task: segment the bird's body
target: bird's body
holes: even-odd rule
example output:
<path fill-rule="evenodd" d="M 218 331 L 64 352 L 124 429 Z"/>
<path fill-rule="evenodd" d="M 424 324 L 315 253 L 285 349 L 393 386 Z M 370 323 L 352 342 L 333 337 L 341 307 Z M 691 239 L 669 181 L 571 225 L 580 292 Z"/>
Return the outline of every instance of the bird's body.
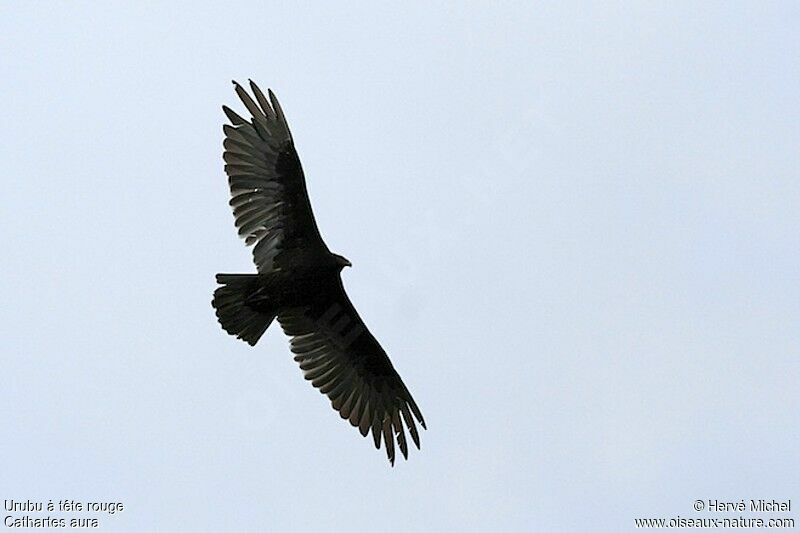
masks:
<path fill-rule="evenodd" d="M 419 437 L 414 419 L 424 428 L 425 424 L 419 409 L 380 345 L 368 330 L 347 296 L 341 278 L 342 268 L 353 265 L 344 257 L 330 252 L 319 234 L 308 197 L 302 170 L 283 112 L 271 91 L 268 100 L 252 81 L 251 87 L 255 100 L 235 81 L 236 92 L 252 115 L 250 122 L 223 106 L 233 125 L 225 125 L 224 157 L 232 196 L 230 201 L 240 235 L 252 246 L 258 274 L 217 274 L 217 281 L 221 286 L 216 289 L 212 303 L 220 323 L 227 332 L 254 345 L 276 318 L 285 333 L 292 338 L 291 347 L 307 379 L 330 399 L 333 407 L 365 436 L 371 431 L 377 448 L 384 443 L 390 462 L 394 463 L 394 442 L 407 458 L 406 429 L 419 448 Z"/>

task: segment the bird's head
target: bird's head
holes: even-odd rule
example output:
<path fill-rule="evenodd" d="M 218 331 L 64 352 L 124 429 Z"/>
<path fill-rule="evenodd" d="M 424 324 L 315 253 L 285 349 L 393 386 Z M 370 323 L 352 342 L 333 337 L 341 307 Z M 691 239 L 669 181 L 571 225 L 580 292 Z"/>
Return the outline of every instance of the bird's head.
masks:
<path fill-rule="evenodd" d="M 352 263 L 346 258 L 340 255 L 336 254 L 331 254 L 333 255 L 340 270 L 341 270 L 345 267 L 352 267 Z"/>

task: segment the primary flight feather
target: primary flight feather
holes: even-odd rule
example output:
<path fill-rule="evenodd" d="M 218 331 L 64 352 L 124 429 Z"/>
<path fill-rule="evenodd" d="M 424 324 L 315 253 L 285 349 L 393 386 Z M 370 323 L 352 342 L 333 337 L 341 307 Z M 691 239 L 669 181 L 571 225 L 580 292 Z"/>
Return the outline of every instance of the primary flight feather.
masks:
<path fill-rule="evenodd" d="M 426 428 L 422 414 L 385 352 L 363 322 L 345 292 L 341 278 L 342 268 L 352 265 L 346 258 L 330 252 L 319 233 L 307 193 L 303 171 L 282 109 L 271 89 L 266 97 L 254 82 L 250 81 L 251 95 L 235 81 L 235 90 L 250 115 L 249 121 L 223 105 L 230 123 L 223 126 L 225 135 L 223 156 L 231 193 L 230 201 L 239 235 L 251 246 L 258 274 L 216 274 L 218 284 L 212 303 L 220 324 L 228 333 L 254 345 L 276 318 L 284 332 L 291 338 L 291 349 L 306 379 L 329 398 L 334 408 L 366 437 L 371 431 L 377 449 L 383 443 L 390 463 L 394 465 L 396 444 L 404 458 L 408 456 L 407 431 L 416 446 L 420 447 L 417 423 Z"/>

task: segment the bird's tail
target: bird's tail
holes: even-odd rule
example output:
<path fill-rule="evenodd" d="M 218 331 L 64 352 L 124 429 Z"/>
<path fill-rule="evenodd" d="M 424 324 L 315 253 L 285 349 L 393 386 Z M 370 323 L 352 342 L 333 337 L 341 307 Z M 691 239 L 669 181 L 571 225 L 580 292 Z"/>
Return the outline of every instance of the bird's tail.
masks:
<path fill-rule="evenodd" d="M 260 291 L 259 276 L 255 274 L 216 274 L 216 282 L 222 285 L 215 290 L 212 305 L 216 310 L 217 317 L 224 330 L 254 346 L 275 318 L 276 313 L 268 310 L 263 304 L 263 299 L 259 299 L 259 305 L 253 305 Z"/>

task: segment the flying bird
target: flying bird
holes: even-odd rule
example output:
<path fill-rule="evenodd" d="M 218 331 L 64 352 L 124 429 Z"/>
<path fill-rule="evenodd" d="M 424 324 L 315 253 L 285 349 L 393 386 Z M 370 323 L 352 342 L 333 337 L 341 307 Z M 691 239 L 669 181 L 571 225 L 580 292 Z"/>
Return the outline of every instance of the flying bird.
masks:
<path fill-rule="evenodd" d="M 365 437 L 371 432 L 377 449 L 383 443 L 390 463 L 394 465 L 396 444 L 404 458 L 408 457 L 407 431 L 417 448 L 421 445 L 415 420 L 425 429 L 423 415 L 382 347 L 369 331 L 346 294 L 341 277 L 342 268 L 353 266 L 345 257 L 331 252 L 322 239 L 312 212 L 301 164 L 284 114 L 273 92 L 269 89 L 267 98 L 254 82 L 250 81 L 252 96 L 234 80 L 235 91 L 251 116 L 248 121 L 224 105 L 223 110 L 231 123 L 223 126 L 225 136 L 223 157 L 231 193 L 230 201 L 239 235 L 252 247 L 257 274 L 216 274 L 216 282 L 221 285 L 215 290 L 212 302 L 218 320 L 225 331 L 254 346 L 275 319 L 290 339 L 291 350 L 306 379 L 328 397 L 334 409 Z"/>

